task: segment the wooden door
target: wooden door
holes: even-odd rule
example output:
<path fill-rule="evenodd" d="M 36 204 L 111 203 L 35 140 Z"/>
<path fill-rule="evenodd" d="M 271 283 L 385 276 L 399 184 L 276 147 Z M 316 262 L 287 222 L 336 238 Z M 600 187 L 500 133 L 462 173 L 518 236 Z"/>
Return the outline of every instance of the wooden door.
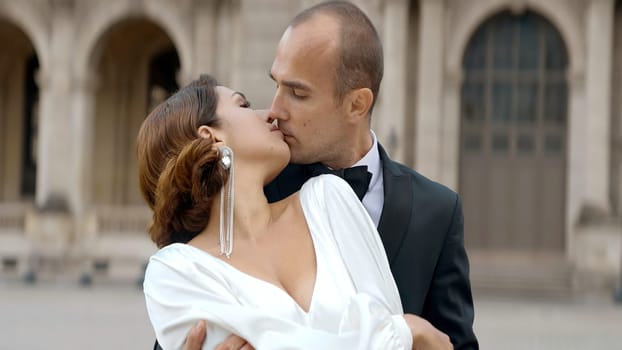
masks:
<path fill-rule="evenodd" d="M 465 233 L 468 247 L 480 250 L 511 251 L 562 251 L 564 247 L 564 216 L 566 176 L 566 136 L 568 93 L 566 79 L 567 57 L 565 47 L 557 30 L 547 21 L 535 13 L 529 12 L 519 15 L 503 12 L 486 21 L 472 36 L 464 56 L 465 79 L 462 89 L 460 164 L 460 191 L 464 199 Z"/>

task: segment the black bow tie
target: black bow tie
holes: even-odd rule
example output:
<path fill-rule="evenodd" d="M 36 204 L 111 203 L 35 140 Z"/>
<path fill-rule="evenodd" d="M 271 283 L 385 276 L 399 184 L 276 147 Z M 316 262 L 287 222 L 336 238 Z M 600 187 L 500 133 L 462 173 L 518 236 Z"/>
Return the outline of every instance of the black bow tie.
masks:
<path fill-rule="evenodd" d="M 356 194 L 360 201 L 362 200 L 368 189 L 372 177 L 371 173 L 367 171 L 368 167 L 366 166 L 357 166 L 350 168 L 339 169 L 333 170 L 319 163 L 316 163 L 309 166 L 309 176 L 312 177 L 318 176 L 324 174 L 332 174 L 341 177 L 349 184 Z"/>

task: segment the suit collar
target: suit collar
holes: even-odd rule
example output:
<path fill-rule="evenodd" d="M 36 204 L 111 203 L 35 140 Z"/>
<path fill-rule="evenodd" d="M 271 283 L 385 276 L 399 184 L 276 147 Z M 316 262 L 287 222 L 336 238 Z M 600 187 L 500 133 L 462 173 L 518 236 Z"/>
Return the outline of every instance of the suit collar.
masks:
<path fill-rule="evenodd" d="M 392 263 L 400 248 L 403 240 L 407 233 L 412 219 L 413 191 L 413 185 L 409 177 L 399 168 L 398 164 L 390 159 L 381 145 L 379 143 L 378 147 L 383 168 L 384 196 L 384 204 L 378 228 L 389 262 Z"/>

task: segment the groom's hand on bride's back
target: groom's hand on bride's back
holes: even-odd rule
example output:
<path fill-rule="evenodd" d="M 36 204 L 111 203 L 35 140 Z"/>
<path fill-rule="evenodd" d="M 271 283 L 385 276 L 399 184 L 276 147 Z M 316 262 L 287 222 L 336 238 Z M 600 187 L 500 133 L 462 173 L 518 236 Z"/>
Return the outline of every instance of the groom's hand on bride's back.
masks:
<path fill-rule="evenodd" d="M 206 338 L 206 325 L 205 321 L 199 321 L 190 331 L 187 336 L 186 340 L 184 344 L 183 350 L 200 350 Z M 217 350 L 256 350 L 243 339 L 236 335 L 232 334 L 214 349 Z"/>

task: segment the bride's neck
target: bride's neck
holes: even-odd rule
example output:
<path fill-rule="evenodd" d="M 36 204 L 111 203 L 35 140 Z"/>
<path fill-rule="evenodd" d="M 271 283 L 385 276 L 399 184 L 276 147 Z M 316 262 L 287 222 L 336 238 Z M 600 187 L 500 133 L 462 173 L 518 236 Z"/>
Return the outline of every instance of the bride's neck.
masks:
<path fill-rule="evenodd" d="M 254 238 L 254 234 L 270 224 L 272 216 L 271 212 L 271 208 L 264 193 L 262 183 L 253 183 L 241 181 L 238 183 L 236 178 L 235 188 L 234 217 L 235 233 L 241 237 Z"/>
<path fill-rule="evenodd" d="M 234 222 L 234 233 L 240 237 L 253 239 L 255 234 L 271 223 L 272 217 L 271 207 L 266 198 L 263 189 L 263 182 L 259 176 L 247 176 L 254 173 L 250 171 L 239 171 L 236 169 L 234 181 L 234 214 L 233 218 Z M 220 217 L 220 195 L 217 195 L 212 204 L 209 226 L 216 229 L 217 233 Z M 227 183 L 224 190 L 227 191 Z"/>

